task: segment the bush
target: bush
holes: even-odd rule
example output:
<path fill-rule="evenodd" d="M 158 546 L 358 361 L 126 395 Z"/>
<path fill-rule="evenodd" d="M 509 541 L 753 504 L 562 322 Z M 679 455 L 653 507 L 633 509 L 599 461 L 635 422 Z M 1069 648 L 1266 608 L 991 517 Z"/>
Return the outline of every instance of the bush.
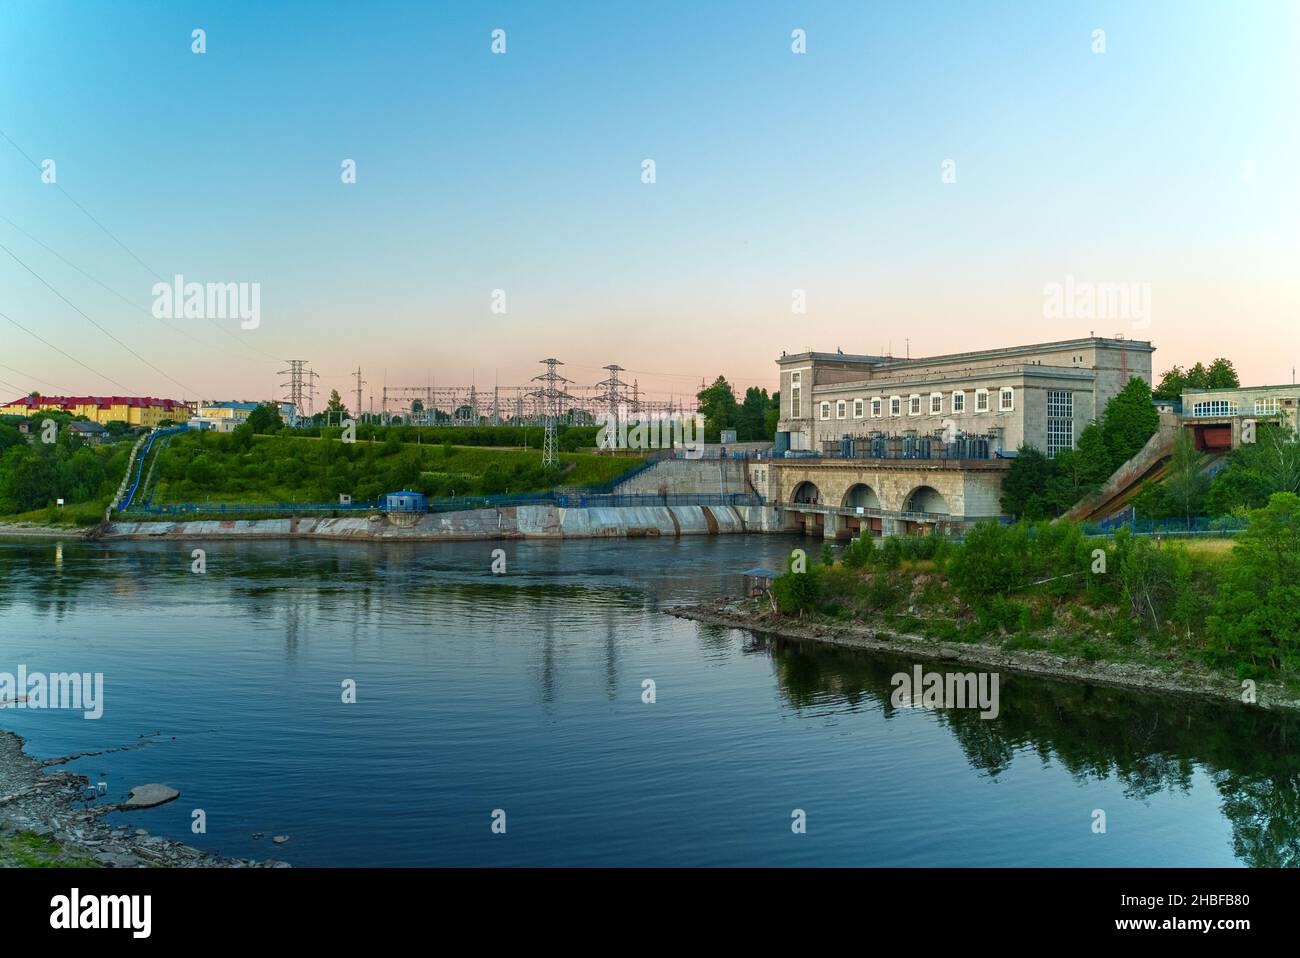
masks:
<path fill-rule="evenodd" d="M 786 572 L 773 581 L 772 590 L 779 609 L 784 614 L 789 615 L 815 611 L 823 591 L 823 567 L 812 564 L 803 572 L 793 571 L 794 560 L 792 556 L 787 562 Z"/>

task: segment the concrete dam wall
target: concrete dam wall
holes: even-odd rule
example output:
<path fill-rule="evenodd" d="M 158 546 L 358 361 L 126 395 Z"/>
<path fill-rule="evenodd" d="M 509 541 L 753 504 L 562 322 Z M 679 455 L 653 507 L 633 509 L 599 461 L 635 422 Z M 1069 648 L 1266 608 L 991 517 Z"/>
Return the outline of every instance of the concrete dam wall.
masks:
<path fill-rule="evenodd" d="M 105 539 L 179 539 L 298 538 L 332 540 L 408 541 L 527 539 L 670 537 L 778 531 L 782 528 L 774 509 L 764 506 L 666 506 L 563 508 L 547 504 L 433 514 L 397 514 L 332 518 L 304 517 L 277 519 L 114 522 L 100 536 Z"/>

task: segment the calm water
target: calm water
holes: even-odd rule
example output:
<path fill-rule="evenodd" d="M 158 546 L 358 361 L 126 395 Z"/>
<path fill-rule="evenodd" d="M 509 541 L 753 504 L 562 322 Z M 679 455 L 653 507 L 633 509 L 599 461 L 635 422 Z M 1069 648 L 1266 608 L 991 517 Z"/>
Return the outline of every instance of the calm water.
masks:
<path fill-rule="evenodd" d="M 765 641 L 741 632 L 673 619 L 663 608 L 739 590 L 741 568 L 777 564 L 792 542 L 779 537 L 418 545 L 207 542 L 208 574 L 190 574 L 190 544 L 0 543 L 0 671 L 103 671 L 107 709 L 99 722 L 68 712 L 0 710 L 0 726 L 21 733 L 38 757 L 144 742 L 145 746 L 71 763 L 120 800 L 132 785 L 159 780 L 181 790 L 179 802 L 113 819 L 236 856 L 281 857 L 297 865 L 721 864 L 880 865 L 1293 865 L 1300 861 L 1300 723 L 1253 711 L 1003 675 L 1000 718 L 891 708 L 889 677 L 911 662 Z M 491 549 L 507 552 L 508 574 L 490 574 Z M 207 811 L 207 835 L 189 833 L 193 808 Z M 490 833 L 491 811 L 506 810 L 507 835 Z M 358 703 L 342 705 L 340 683 L 356 680 Z M 791 833 L 791 811 L 807 811 L 807 834 Z M 1093 809 L 1106 811 L 1107 834 L 1091 832 Z M 657 703 L 641 703 L 642 680 L 656 682 Z"/>

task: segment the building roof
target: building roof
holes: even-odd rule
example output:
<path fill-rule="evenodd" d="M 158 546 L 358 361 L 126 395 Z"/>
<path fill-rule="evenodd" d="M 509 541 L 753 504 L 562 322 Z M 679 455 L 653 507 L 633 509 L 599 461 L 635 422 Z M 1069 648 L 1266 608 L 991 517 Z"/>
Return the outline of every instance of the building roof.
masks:
<path fill-rule="evenodd" d="M 251 411 L 259 407 L 260 404 L 255 402 L 233 401 L 212 401 L 199 403 L 200 408 L 217 408 L 243 410 Z"/>
<path fill-rule="evenodd" d="M 185 402 L 168 399 L 149 397 L 95 396 L 68 397 L 60 396 L 25 396 L 5 405 L 12 406 L 25 406 L 29 408 L 39 408 L 45 406 L 61 406 L 66 409 L 71 409 L 77 406 L 96 406 L 100 408 L 110 408 L 114 406 L 126 406 L 130 408 L 162 408 L 168 410 L 188 408 Z"/>
<path fill-rule="evenodd" d="M 86 421 L 74 421 L 69 424 L 68 428 L 80 432 L 102 433 L 107 431 L 106 427 L 99 423 Z"/>
<path fill-rule="evenodd" d="M 1010 356 L 1052 350 L 1099 345 L 1142 349 L 1153 352 L 1154 348 L 1150 341 L 1124 339 L 1109 337 L 1090 336 L 1066 340 L 1024 345 L 911 358 L 903 358 L 892 356 L 876 356 L 806 351 L 802 353 L 782 355 L 776 362 L 782 365 L 797 361 L 842 361 L 893 366 L 922 365 L 972 358 L 986 359 L 993 356 L 1006 355 Z"/>

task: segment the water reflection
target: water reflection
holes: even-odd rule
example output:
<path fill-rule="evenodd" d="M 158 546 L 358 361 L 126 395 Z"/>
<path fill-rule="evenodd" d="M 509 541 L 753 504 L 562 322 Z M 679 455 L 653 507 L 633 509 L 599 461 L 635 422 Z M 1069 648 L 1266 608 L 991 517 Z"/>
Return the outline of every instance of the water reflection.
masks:
<path fill-rule="evenodd" d="M 1231 822 L 1235 855 L 1246 865 L 1266 867 L 1300 867 L 1300 759 L 1292 745 L 1300 731 L 1300 717 L 1232 704 L 1209 704 L 1193 698 L 1153 694 L 1001 673 L 1001 711 L 997 720 L 982 720 L 976 710 L 936 710 L 929 713 L 952 733 L 972 767 L 994 778 L 1031 756 L 1063 766 L 1077 780 L 1118 779 L 1129 797 L 1143 799 L 1161 791 L 1189 792 L 1196 767 L 1208 771 L 1221 797 L 1223 814 Z M 794 709 L 803 709 L 837 700 L 854 707 L 878 708 L 888 720 L 900 711 L 891 702 L 893 674 L 912 669 L 914 660 L 763 638 L 756 645 L 771 654 L 781 693 Z M 930 666 L 938 671 L 969 671 L 955 664 Z"/>

